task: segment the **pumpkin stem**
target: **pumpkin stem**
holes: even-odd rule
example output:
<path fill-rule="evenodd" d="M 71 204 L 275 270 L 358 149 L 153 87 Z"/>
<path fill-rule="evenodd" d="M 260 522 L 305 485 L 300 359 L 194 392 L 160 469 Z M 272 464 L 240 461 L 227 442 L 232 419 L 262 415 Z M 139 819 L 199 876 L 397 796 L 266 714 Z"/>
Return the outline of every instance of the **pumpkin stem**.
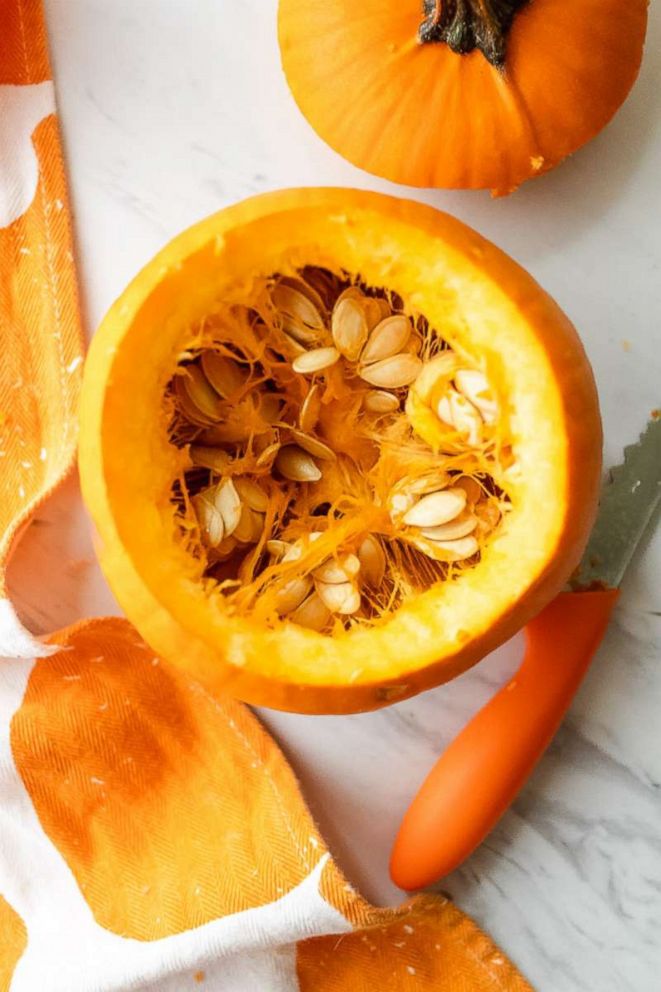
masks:
<path fill-rule="evenodd" d="M 508 33 L 515 15 L 527 0 L 423 0 L 424 19 L 419 30 L 419 38 L 422 43 L 445 43 L 457 54 L 466 54 L 477 48 L 494 67 L 504 69 Z"/>

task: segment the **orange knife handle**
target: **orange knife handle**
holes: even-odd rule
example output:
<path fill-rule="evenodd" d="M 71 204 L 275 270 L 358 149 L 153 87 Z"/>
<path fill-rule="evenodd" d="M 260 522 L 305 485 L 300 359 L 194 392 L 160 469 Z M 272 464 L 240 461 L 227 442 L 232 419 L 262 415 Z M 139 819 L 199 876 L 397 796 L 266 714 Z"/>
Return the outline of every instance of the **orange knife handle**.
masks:
<path fill-rule="evenodd" d="M 455 869 L 482 841 L 518 793 L 554 735 L 602 639 L 619 593 L 609 589 L 601 591 L 561 593 L 528 625 L 525 657 L 516 675 L 477 714 L 446 749 L 423 784 L 404 817 L 392 852 L 390 869 L 393 881 L 403 889 L 412 890 L 428 885 Z"/>

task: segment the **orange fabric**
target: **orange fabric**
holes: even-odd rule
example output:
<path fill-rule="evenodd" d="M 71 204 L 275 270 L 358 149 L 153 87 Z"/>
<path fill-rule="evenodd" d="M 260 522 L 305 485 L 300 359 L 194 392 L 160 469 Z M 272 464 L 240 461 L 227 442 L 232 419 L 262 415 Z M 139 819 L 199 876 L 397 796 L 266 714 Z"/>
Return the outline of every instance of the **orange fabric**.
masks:
<path fill-rule="evenodd" d="M 14 759 L 43 826 L 67 860 L 100 925 L 142 941 L 170 935 L 224 915 L 273 901 L 301 882 L 317 861 L 322 842 L 313 825 L 293 813 L 289 805 L 301 802 L 291 769 L 248 710 L 227 699 L 216 700 L 176 671 L 159 662 L 124 620 L 97 620 L 56 638 L 74 648 L 36 663 L 21 708 L 13 719 L 11 738 Z"/>
<path fill-rule="evenodd" d="M 41 0 L 4 0 L 0 17 L 0 84 L 8 83 L 22 85 L 41 82 L 51 78 L 47 46 L 47 39 L 43 19 Z"/>
<path fill-rule="evenodd" d="M 27 932 L 21 919 L 0 895 L 0 992 L 7 992 L 10 987 L 11 977 L 17 962 L 23 953 L 27 942 Z"/>
<path fill-rule="evenodd" d="M 328 854 L 283 754 L 245 707 L 227 698 L 218 699 L 153 655 L 125 620 L 99 618 L 61 632 L 53 639 L 65 649 L 34 664 L 21 705 L 11 723 L 11 745 L 14 761 L 43 828 L 66 861 L 99 925 L 123 937 L 151 941 L 194 928 L 223 916 L 274 902 L 292 892 Z M 321 896 L 351 922 L 354 933 L 318 937 L 297 943 L 297 973 L 301 991 L 350 992 L 396 989 L 480 992 L 496 988 L 524 992 L 530 988 L 487 937 L 445 897 L 418 896 L 394 911 L 371 908 L 351 887 L 333 862 L 326 860 L 319 889 Z"/>
<path fill-rule="evenodd" d="M 485 935 L 444 898 L 420 897 L 395 910 L 373 909 L 354 891 L 333 862 L 305 805 L 292 772 L 277 746 L 243 705 L 213 696 L 150 652 L 126 620 L 91 620 L 54 635 L 51 656 L 19 626 L 5 592 L 5 571 L 12 544 L 34 510 L 73 462 L 81 359 L 81 338 L 65 184 L 53 106 L 41 7 L 38 0 L 5 0 L 0 17 L 0 100 L 11 106 L 16 133 L 0 134 L 0 326 L 3 361 L 0 365 L 0 634 L 7 656 L 0 663 L 0 797 L 0 988 L 14 992 L 142 989 L 151 992 L 197 988 L 290 990 L 431 989 L 447 992 L 530 989 Z M 6 197 L 1 178 L 9 173 L 16 181 Z"/>
<path fill-rule="evenodd" d="M 301 992 L 421 992 L 431 990 L 446 990 L 450 992 L 495 992 L 501 990 L 524 992 L 530 987 L 489 939 L 447 899 L 421 896 L 414 899 L 401 911 L 382 925 L 340 937 L 316 938 L 299 945 L 297 965 Z"/>
<path fill-rule="evenodd" d="M 59 144 L 56 118 L 51 115 L 39 123 L 34 133 L 17 136 L 16 142 L 32 140 L 39 166 L 39 178 L 34 198 L 26 212 L 0 231 L 0 452 L 0 597 L 5 593 L 5 564 L 13 540 L 41 500 L 53 489 L 73 462 L 77 433 L 76 416 L 82 366 L 82 344 L 65 177 Z M 0 17 L 0 82 L 30 86 L 43 82 L 49 75 L 41 3 L 31 0 L 5 2 Z"/>

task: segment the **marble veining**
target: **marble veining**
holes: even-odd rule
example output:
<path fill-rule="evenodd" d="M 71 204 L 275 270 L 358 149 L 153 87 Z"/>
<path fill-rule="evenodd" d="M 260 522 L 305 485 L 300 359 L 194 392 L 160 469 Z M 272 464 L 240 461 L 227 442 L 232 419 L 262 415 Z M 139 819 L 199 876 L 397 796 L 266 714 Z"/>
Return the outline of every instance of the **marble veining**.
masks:
<path fill-rule="evenodd" d="M 113 299 L 142 264 L 177 230 L 232 201 L 275 187 L 306 184 L 355 185 L 416 197 L 457 214 L 513 254 L 554 294 L 580 329 L 597 376 L 604 412 L 606 461 L 619 461 L 622 446 L 636 437 L 652 408 L 661 406 L 661 350 L 658 345 L 661 302 L 661 202 L 657 191 L 661 156 L 661 10 L 653 4 L 645 64 L 633 96 L 606 132 L 564 166 L 505 200 L 491 201 L 487 194 L 402 190 L 355 170 L 324 146 L 302 119 L 281 76 L 275 38 L 275 0 L 196 0 L 195 5 L 181 0 L 45 0 L 71 186 L 85 316 L 90 334 Z M 439 887 L 492 933 L 540 992 L 657 992 L 661 984 L 661 532 L 657 528 L 627 573 L 617 616 L 559 735 L 521 795 L 480 849 Z M 370 898 L 393 903 L 402 897 L 387 877 L 387 857 L 397 825 L 408 801 L 441 749 L 514 670 L 523 652 L 521 635 L 453 683 L 373 715 L 317 718 L 262 713 L 296 768 L 314 813 L 347 874 Z M 14 562 L 10 577 L 22 618 L 36 631 L 50 630 L 81 617 L 117 611 L 95 563 L 74 479 L 40 512 Z"/>

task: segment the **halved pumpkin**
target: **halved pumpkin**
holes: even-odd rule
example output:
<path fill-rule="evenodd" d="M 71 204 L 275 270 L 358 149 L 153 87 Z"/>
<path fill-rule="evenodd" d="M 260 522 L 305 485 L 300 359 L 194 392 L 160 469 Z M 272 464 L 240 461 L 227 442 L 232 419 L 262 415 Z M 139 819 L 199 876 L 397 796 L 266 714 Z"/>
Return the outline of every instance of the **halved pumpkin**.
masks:
<path fill-rule="evenodd" d="M 580 558 L 594 517 L 600 472 L 601 428 L 593 376 L 577 334 L 557 306 L 517 264 L 460 222 L 420 204 L 347 189 L 305 189 L 267 194 L 222 211 L 181 234 L 144 268 L 110 310 L 91 345 L 83 389 L 80 464 L 84 498 L 97 528 L 102 568 L 126 614 L 154 649 L 204 682 L 253 703 L 302 712 L 351 712 L 379 707 L 453 678 L 517 631 L 561 588 Z"/>

